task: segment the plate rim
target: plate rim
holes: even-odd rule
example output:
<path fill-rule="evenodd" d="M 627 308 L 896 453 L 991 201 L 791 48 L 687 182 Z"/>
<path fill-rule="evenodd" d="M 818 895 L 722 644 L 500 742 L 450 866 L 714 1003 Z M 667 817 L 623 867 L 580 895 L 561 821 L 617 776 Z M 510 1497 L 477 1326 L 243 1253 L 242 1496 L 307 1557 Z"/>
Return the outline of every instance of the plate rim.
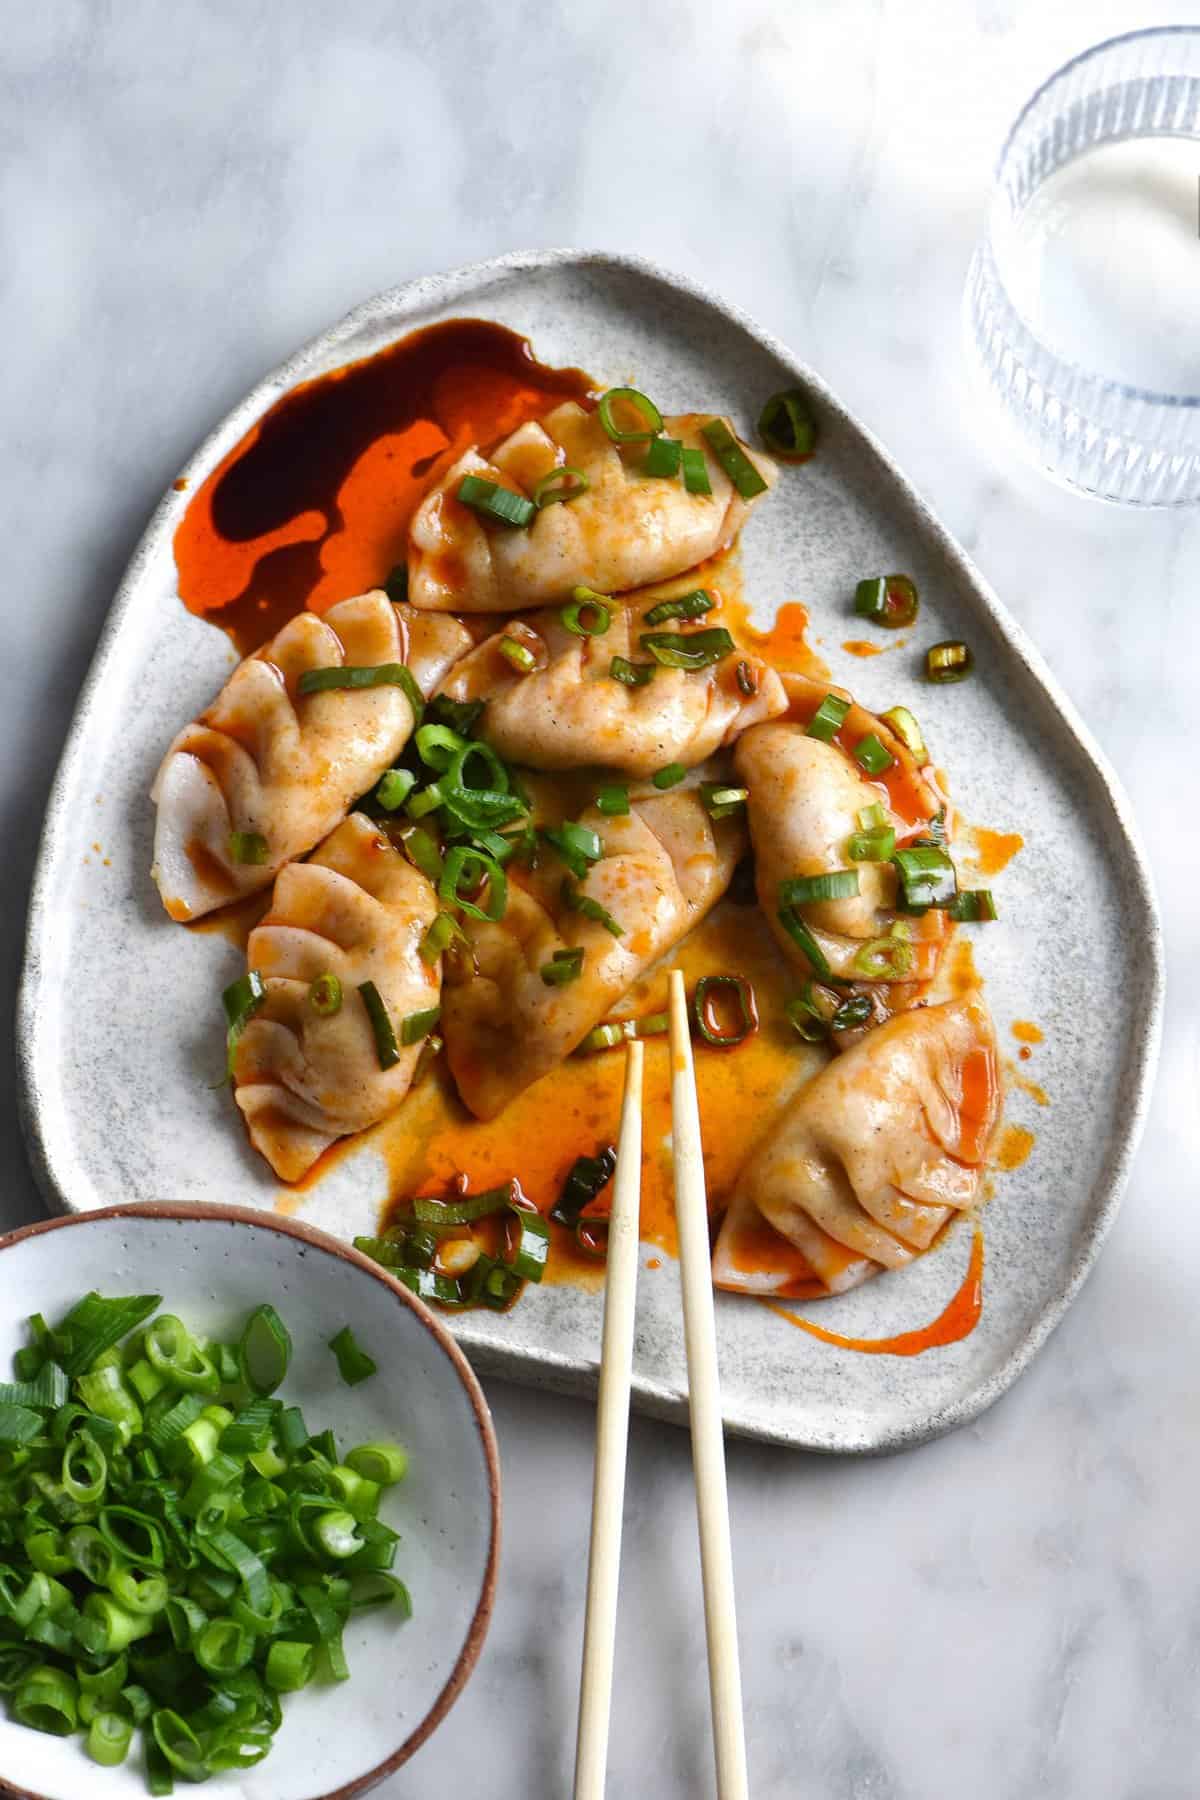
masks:
<path fill-rule="evenodd" d="M 1142 928 L 1141 949 L 1149 973 L 1122 1083 L 1125 1122 L 1090 1197 L 1092 1204 L 1065 1281 L 995 1369 L 965 1394 L 908 1425 L 892 1425 L 859 1440 L 829 1433 L 825 1442 L 727 1422 L 727 1429 L 756 1439 L 829 1454 L 884 1454 L 927 1442 L 977 1418 L 1011 1386 L 1060 1323 L 1093 1268 L 1118 1212 L 1149 1112 L 1162 1031 L 1166 964 L 1161 921 L 1150 864 L 1127 795 L 1106 754 L 1037 648 L 876 434 L 833 392 L 821 376 L 748 313 L 696 280 L 639 255 L 567 247 L 514 251 L 413 279 L 375 294 L 307 341 L 266 375 L 205 435 L 180 472 L 190 491 L 267 406 L 365 327 L 386 317 L 402 332 L 410 315 L 463 298 L 505 278 L 575 267 L 636 278 L 705 308 L 753 340 L 817 397 L 821 408 L 858 437 L 991 628 L 1048 700 L 1078 759 L 1098 785 L 1122 849 Z M 180 493 L 168 484 L 140 537 L 109 608 L 70 722 L 47 802 L 30 896 L 15 1016 L 18 1115 L 35 1180 L 50 1211 L 75 1215 L 105 1210 L 74 1202 L 56 1175 L 57 1160 L 45 1119 L 37 1069 L 38 1017 L 46 978 L 39 947 L 53 909 L 49 887 L 67 825 L 67 793 L 80 758 L 86 721 L 115 654 L 123 623 L 136 600 L 144 566 L 159 549 Z M 634 1400 L 650 1414 L 682 1423 L 686 1418 L 686 1400 L 652 1379 L 634 1378 Z M 472 1345 L 464 1347 L 479 1369 L 510 1379 L 526 1381 L 530 1357 Z M 596 1378 L 553 1356 L 534 1360 L 571 1378 L 575 1391 L 594 1392 Z M 129 1202 L 136 1209 L 156 1202 Z"/>

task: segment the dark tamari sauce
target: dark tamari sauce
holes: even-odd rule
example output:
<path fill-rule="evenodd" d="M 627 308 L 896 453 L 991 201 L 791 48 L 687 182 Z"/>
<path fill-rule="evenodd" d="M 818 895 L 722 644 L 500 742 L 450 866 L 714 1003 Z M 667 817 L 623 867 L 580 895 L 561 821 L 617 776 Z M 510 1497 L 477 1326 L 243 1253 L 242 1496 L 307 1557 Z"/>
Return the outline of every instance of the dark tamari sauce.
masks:
<path fill-rule="evenodd" d="M 197 490 L 177 530 L 174 544 L 180 595 L 189 610 L 223 627 L 243 655 L 257 648 L 305 607 L 320 612 L 339 600 L 381 584 L 403 556 L 408 522 L 421 495 L 471 443 L 489 444 L 567 399 L 586 400 L 593 382 L 577 368 L 552 369 L 536 362 L 527 339 L 504 327 L 483 320 L 459 319 L 414 332 L 381 352 L 304 383 L 285 393 L 236 445 Z"/>

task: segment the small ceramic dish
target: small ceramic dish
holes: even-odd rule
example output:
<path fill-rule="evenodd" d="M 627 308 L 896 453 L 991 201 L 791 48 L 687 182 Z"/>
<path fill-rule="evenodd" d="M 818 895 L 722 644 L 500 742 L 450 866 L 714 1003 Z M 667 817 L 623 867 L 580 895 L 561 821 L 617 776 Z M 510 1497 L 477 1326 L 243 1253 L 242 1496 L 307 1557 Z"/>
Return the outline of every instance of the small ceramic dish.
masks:
<path fill-rule="evenodd" d="M 365 1793 L 404 1763 L 443 1719 L 473 1670 L 488 1626 L 495 1584 L 500 1514 L 498 1457 L 488 1408 L 470 1367 L 441 1323 L 387 1273 L 347 1246 L 298 1223 L 230 1207 L 140 1203 L 37 1223 L 0 1239 L 0 1369 L 8 1372 L 28 1314 L 38 1309 L 52 1321 L 91 1288 L 107 1293 L 154 1292 L 199 1331 L 226 1336 L 255 1304 L 269 1299 L 291 1329 L 295 1352 L 281 1395 L 304 1409 L 313 1427 L 331 1425 L 344 1445 L 387 1437 L 406 1446 L 410 1469 L 381 1514 L 403 1535 L 395 1569 L 412 1593 L 413 1617 L 396 1625 L 379 1613 L 353 1617 L 344 1638 L 352 1677 L 347 1684 L 312 1686 L 285 1703 L 283 1724 L 268 1757 L 255 1769 L 216 1777 L 204 1787 L 217 1800 L 344 1800 Z M 38 1800 L 131 1800 L 147 1791 L 138 1753 L 118 1768 L 100 1768 L 86 1757 L 81 1736 L 58 1740 L 0 1717 L 0 1793 Z M 347 1323 L 378 1364 L 378 1374 L 354 1387 L 344 1385 L 326 1341 Z"/>

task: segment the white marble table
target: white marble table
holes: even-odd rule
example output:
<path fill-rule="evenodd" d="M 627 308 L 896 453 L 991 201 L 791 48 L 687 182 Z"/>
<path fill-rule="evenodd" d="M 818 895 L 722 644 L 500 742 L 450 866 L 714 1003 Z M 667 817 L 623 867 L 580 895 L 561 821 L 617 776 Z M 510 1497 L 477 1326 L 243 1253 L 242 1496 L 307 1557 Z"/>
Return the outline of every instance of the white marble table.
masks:
<path fill-rule="evenodd" d="M 1159 1093 L 1120 1222 L 1080 1302 L 1018 1388 L 970 1430 L 899 1460 L 830 1463 L 733 1443 L 729 1453 L 753 1793 L 770 1800 L 1193 1800 L 1200 1788 L 1200 1607 L 1194 1570 L 1200 1451 L 1197 1162 L 1200 1140 L 1194 745 L 1200 654 L 1200 517 L 1116 512 L 1056 490 L 1001 451 L 963 390 L 957 303 L 994 152 L 1010 118 L 1042 76 L 1090 41 L 1161 17 L 1150 4 L 884 0 L 818 7 L 785 0 L 573 0 L 515 7 L 254 1 L 7 6 L 1 38 L 5 521 L 2 810 L 5 1009 L 9 1010 L 40 815 L 74 696 L 115 583 L 165 477 L 263 369 L 363 296 L 412 275 L 518 246 L 567 243 L 640 251 L 710 281 L 800 350 L 883 436 L 1048 656 L 1125 779 L 1157 867 L 1173 980 Z M 520 1800 L 570 1791 L 593 1417 L 589 1407 L 493 1385 L 507 1487 L 507 1532 L 496 1621 L 473 1683 L 438 1736 L 384 1791 L 423 1800 L 461 1793 Z M 610 1793 L 693 1800 L 713 1792 L 694 1517 L 686 1438 L 639 1422 L 632 1439 Z M 11 1050 L 0 1038 L 4 1223 L 38 1212 L 14 1116 Z M 1069 896 L 1063 930 L 1086 930 L 1086 896 Z M 1108 1031 L 1137 997 L 1114 994 Z"/>

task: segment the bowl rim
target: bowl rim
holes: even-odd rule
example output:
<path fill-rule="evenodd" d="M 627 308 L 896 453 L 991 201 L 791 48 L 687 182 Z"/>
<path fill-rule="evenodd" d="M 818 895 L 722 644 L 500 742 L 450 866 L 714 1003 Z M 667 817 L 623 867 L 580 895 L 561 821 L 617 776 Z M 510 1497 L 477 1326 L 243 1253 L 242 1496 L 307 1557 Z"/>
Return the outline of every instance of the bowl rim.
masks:
<path fill-rule="evenodd" d="M 156 1218 L 180 1222 L 215 1221 L 272 1231 L 341 1258 L 391 1291 L 412 1312 L 454 1366 L 471 1406 L 484 1454 L 490 1502 L 489 1549 L 479 1598 L 453 1670 L 427 1713 L 400 1746 L 382 1762 L 335 1789 L 312 1795 L 309 1800 L 350 1800 L 371 1790 L 406 1763 L 439 1725 L 457 1699 L 477 1663 L 491 1619 L 497 1580 L 502 1510 L 498 1448 L 490 1410 L 475 1373 L 452 1335 L 427 1305 L 386 1270 L 352 1246 L 300 1220 L 226 1204 L 148 1201 L 118 1203 L 107 1207 L 38 1220 L 0 1236 L 0 1252 L 25 1241 L 50 1233 L 115 1219 Z M 0 1794 L 19 1800 L 51 1800 L 50 1796 L 12 1785 L 0 1773 Z"/>

